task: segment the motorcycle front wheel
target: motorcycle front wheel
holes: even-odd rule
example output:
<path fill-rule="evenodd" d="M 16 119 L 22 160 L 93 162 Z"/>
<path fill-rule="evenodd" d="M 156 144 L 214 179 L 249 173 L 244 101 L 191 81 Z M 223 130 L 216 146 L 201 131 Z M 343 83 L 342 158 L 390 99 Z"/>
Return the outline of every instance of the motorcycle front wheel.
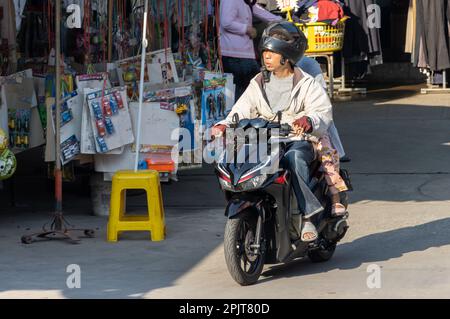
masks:
<path fill-rule="evenodd" d="M 265 256 L 263 251 L 259 250 L 259 253 L 255 254 L 252 246 L 256 241 L 255 237 L 258 218 L 256 215 L 249 212 L 245 212 L 234 219 L 228 220 L 225 230 L 224 243 L 224 250 L 226 263 L 230 274 L 235 281 L 242 286 L 247 286 L 256 284 L 263 270 Z"/>

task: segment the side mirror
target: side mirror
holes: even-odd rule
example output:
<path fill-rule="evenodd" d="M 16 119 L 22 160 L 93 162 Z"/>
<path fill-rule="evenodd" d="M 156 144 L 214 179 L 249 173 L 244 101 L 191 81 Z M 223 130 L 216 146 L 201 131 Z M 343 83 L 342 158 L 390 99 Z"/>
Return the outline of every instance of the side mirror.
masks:
<path fill-rule="evenodd" d="M 236 113 L 235 113 L 232 118 L 233 124 L 238 125 L 240 121 L 239 115 Z"/>

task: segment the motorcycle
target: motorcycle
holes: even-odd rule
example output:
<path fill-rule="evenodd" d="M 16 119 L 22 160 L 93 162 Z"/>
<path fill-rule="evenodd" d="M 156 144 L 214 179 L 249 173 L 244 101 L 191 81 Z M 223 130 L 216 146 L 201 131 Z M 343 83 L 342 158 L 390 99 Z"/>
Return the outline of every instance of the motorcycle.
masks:
<path fill-rule="evenodd" d="M 215 164 L 215 170 L 220 186 L 224 192 L 228 203 L 225 214 L 228 219 L 225 230 L 224 241 L 224 251 L 227 267 L 233 279 L 242 286 L 254 285 L 258 281 L 262 273 L 264 265 L 285 263 L 308 256 L 312 262 L 324 262 L 331 259 L 339 241 L 343 239 L 349 227 L 347 222 L 348 216 L 331 217 L 331 201 L 328 195 L 328 188 L 324 175 L 320 170 L 320 162 L 316 159 L 310 167 L 311 175 L 310 188 L 325 209 L 311 219 L 317 228 L 319 236 L 316 241 L 309 243 L 300 240 L 301 218 L 298 214 L 297 203 L 291 184 L 291 179 L 288 171 L 278 167 L 286 151 L 287 142 L 283 142 L 282 138 L 291 136 L 293 130 L 288 124 L 281 125 L 281 114 L 278 121 L 270 122 L 263 119 L 241 120 L 235 114 L 233 127 L 245 132 L 250 128 L 254 133 L 264 129 L 269 138 L 273 138 L 270 133 L 276 130 L 280 141 L 276 150 L 270 149 L 267 158 L 254 160 L 254 153 L 260 154 L 263 143 L 250 143 L 248 136 L 239 150 L 237 143 L 238 136 L 234 138 L 234 148 L 223 152 L 223 157 Z M 341 175 L 351 190 L 351 183 L 347 170 L 341 170 Z M 341 202 L 348 208 L 348 199 L 346 194 L 341 196 Z M 234 161 L 227 160 L 226 154 L 234 151 Z M 269 166 L 277 168 L 270 171 Z M 241 161 L 236 160 L 239 155 Z"/>

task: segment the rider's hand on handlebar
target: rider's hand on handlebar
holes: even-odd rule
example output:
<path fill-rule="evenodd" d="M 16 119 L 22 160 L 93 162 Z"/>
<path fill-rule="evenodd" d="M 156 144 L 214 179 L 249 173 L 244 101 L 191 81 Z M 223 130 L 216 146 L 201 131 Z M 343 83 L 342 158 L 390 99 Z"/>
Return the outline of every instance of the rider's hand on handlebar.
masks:
<path fill-rule="evenodd" d="M 211 136 L 216 137 L 218 137 L 223 136 L 225 131 L 226 131 L 227 127 L 226 125 L 217 125 L 212 128 Z"/>
<path fill-rule="evenodd" d="M 308 133 L 306 134 L 312 133 L 313 129 L 313 125 L 311 120 L 309 117 L 305 116 L 301 118 L 295 121 L 294 120 L 293 127 L 296 134 L 300 135 L 304 133 Z"/>
<path fill-rule="evenodd" d="M 299 136 L 304 134 L 304 130 L 298 126 L 294 125 L 293 128 L 293 132 L 295 136 Z"/>

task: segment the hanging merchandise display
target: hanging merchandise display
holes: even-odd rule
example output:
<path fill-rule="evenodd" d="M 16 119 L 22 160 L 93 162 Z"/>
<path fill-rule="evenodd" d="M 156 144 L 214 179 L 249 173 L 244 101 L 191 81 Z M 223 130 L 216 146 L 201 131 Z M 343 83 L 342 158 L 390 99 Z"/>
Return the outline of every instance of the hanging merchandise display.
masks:
<path fill-rule="evenodd" d="M 178 138 L 173 139 L 172 133 L 180 127 L 180 120 L 176 112 L 176 100 L 175 89 L 161 89 L 153 91 L 153 88 L 144 88 L 144 102 L 142 122 L 144 124 L 142 130 L 142 135 L 141 152 L 144 153 L 149 149 L 153 149 L 156 147 L 174 146 L 178 142 Z M 133 102 L 131 109 L 133 123 L 136 123 L 138 107 L 136 102 Z M 151 125 L 145 125 L 145 123 L 151 123 L 155 122 Z"/>
<path fill-rule="evenodd" d="M 134 101 L 138 99 L 138 80 L 140 72 L 140 57 L 134 57 L 130 58 L 116 62 L 117 67 L 117 71 L 120 84 L 127 87 L 127 95 L 129 99 Z M 147 71 L 145 71 L 145 82 L 149 79 Z"/>
<path fill-rule="evenodd" d="M 108 1 L 100 0 L 96 0 L 93 5 L 93 10 L 97 15 L 95 24 L 96 28 L 92 41 L 96 53 L 95 60 L 98 63 L 106 63 L 107 59 L 107 43 L 108 17 Z"/>
<path fill-rule="evenodd" d="M 48 55 L 49 39 L 49 35 L 48 33 L 49 29 L 48 20 L 45 16 L 46 12 L 43 10 L 42 5 L 38 5 L 35 1 L 29 1 L 21 0 L 21 10 L 20 19 L 15 21 L 20 25 L 17 29 L 18 33 L 17 42 L 20 49 L 22 59 L 41 57 Z M 26 4 L 28 8 L 24 8 Z"/>
<path fill-rule="evenodd" d="M 157 83 L 169 84 L 178 83 L 179 81 L 177 70 L 173 56 L 170 50 L 164 50 L 157 53 L 150 53 L 151 61 L 148 65 L 149 82 L 152 84 L 159 84 Z"/>
<path fill-rule="evenodd" d="M 100 89 L 103 93 L 103 90 L 111 88 L 111 84 L 106 73 L 101 74 L 82 75 L 78 76 L 76 81 L 79 89 L 83 96 L 83 108 L 81 122 L 81 154 L 97 154 L 96 145 L 94 133 L 91 120 L 90 109 L 86 98 L 88 94 L 98 92 Z M 112 151 L 120 154 L 122 150 L 116 150 Z"/>
<path fill-rule="evenodd" d="M 66 74 L 61 76 L 61 98 L 64 98 L 69 97 L 74 90 L 74 80 L 72 75 L 70 74 Z M 45 97 L 56 97 L 56 95 L 55 76 L 52 74 L 48 74 L 45 79 Z"/>
<path fill-rule="evenodd" d="M 16 27 L 14 19 L 8 18 L 15 15 L 15 9 L 13 1 L 2 1 L 1 10 L 3 11 L 3 15 L 0 18 L 0 67 L 1 75 L 7 75 L 16 72 L 17 62 L 17 53 L 16 49 L 17 37 L 16 38 L 17 32 Z"/>
<path fill-rule="evenodd" d="M 15 13 L 16 29 L 17 31 L 21 30 L 21 26 L 24 10 L 27 3 L 27 1 L 25 0 L 15 0 L 14 3 L 15 9 Z"/>
<path fill-rule="evenodd" d="M 217 123 L 225 118 L 229 111 L 226 110 L 225 89 L 227 79 L 223 77 L 215 77 L 211 79 L 205 78 L 203 86 L 202 99 L 202 125 L 207 128 L 209 128 L 213 126 Z"/>
<path fill-rule="evenodd" d="M 44 92 L 38 92 L 39 98 L 39 103 L 37 108 L 40 116 L 40 120 L 43 125 L 46 138 L 45 153 L 45 162 L 51 162 L 55 161 L 55 131 L 55 101 L 56 93 L 55 78 L 54 74 L 48 74 L 43 81 L 43 88 L 38 90 Z M 62 100 L 61 109 L 61 122 L 62 124 L 60 129 L 61 135 L 61 144 L 72 135 L 65 133 L 68 131 L 73 131 L 73 127 L 74 123 L 78 123 L 81 119 L 78 114 L 78 110 L 76 107 L 72 107 L 71 99 L 75 99 L 77 93 L 74 88 L 75 86 L 73 75 L 69 74 L 61 75 L 61 96 Z M 64 164 L 68 162 L 72 159 L 69 155 L 61 159 Z M 65 149 L 71 146 L 72 152 L 78 152 L 72 145 L 64 144 Z"/>
<path fill-rule="evenodd" d="M 9 140 L 8 135 L 4 130 L 0 128 L 0 181 L 5 180 L 13 176 L 16 170 L 17 163 L 16 158 L 14 154 L 8 147 L 16 144 L 11 144 Z"/>
<path fill-rule="evenodd" d="M 207 15 L 205 15 L 206 10 L 204 6 L 206 2 L 203 0 L 178 0 L 178 13 L 175 20 L 177 24 L 177 34 L 172 41 L 174 47 L 178 49 L 179 57 L 182 62 L 197 66 L 206 66 L 207 61 L 201 59 L 201 55 L 206 56 L 205 47 L 202 43 L 202 39 L 206 39 L 203 33 L 205 29 L 200 27 L 205 25 L 205 21 L 207 21 Z"/>
<path fill-rule="evenodd" d="M 47 115 L 46 114 L 46 108 L 45 99 L 46 101 L 45 93 L 46 75 L 44 74 L 37 74 L 33 72 L 33 79 L 36 97 L 37 99 L 37 107 L 42 127 L 44 131 L 44 136 L 47 125 L 46 120 Z"/>
<path fill-rule="evenodd" d="M 446 0 L 437 0 L 430 3 L 422 0 L 410 0 L 410 5 L 408 14 L 407 31 L 405 51 L 411 54 L 411 61 L 414 66 L 419 68 L 428 78 L 428 88 L 422 89 L 422 93 L 449 93 L 450 91 L 448 84 L 448 71 L 450 68 L 450 36 L 449 32 L 450 20 L 450 1 Z M 433 20 L 433 24 L 428 22 Z"/>
<path fill-rule="evenodd" d="M 30 131 L 31 109 L 9 109 L 8 115 L 9 131 L 9 137 L 10 135 L 9 143 L 13 149 L 20 149 L 25 150 L 30 147 Z"/>
<path fill-rule="evenodd" d="M 15 155 L 7 148 L 2 151 L 0 151 L 0 181 L 5 180 L 11 177 L 12 177 L 16 170 L 17 164 Z"/>
<path fill-rule="evenodd" d="M 61 104 L 61 125 L 60 130 L 61 156 L 61 160 L 64 165 L 76 158 L 81 152 L 81 125 L 83 101 L 83 96 L 77 91 L 73 91 L 70 95 L 63 100 Z M 55 105 L 52 106 L 53 112 L 53 119 L 55 120 L 56 117 L 56 110 Z M 55 121 L 53 120 L 53 130 L 55 133 Z"/>
<path fill-rule="evenodd" d="M 0 128 L 0 152 L 1 152 L 7 148 L 8 148 L 8 136 L 4 130 Z"/>
<path fill-rule="evenodd" d="M 167 49 L 168 50 L 160 50 L 147 53 L 146 58 L 146 64 L 147 66 L 144 77 L 146 83 L 148 82 L 152 84 L 162 83 L 167 84 L 174 83 L 178 83 L 179 79 L 174 59 L 171 50 Z M 136 101 L 138 98 L 138 82 L 140 71 L 140 65 L 141 55 L 116 62 L 117 71 L 121 87 L 122 86 L 127 86 L 128 98 L 132 101 Z"/>
<path fill-rule="evenodd" d="M 112 34 L 113 40 L 113 56 L 114 60 L 122 60 L 140 53 L 140 39 L 142 36 L 143 7 L 143 2 L 141 1 L 113 0 L 113 13 L 114 13 Z M 156 17 L 156 11 L 150 12 L 150 17 Z M 155 24 L 155 19 L 150 18 L 148 22 L 153 21 Z M 157 1 L 155 0 L 150 2 L 153 4 Z M 152 43 L 151 47 L 157 47 Z M 158 46 L 158 48 L 162 48 L 162 46 Z"/>
<path fill-rule="evenodd" d="M 341 19 L 344 17 L 343 4 L 340 0 L 303 0 L 301 1 L 290 1 L 295 3 L 290 5 L 291 9 L 294 9 L 294 13 L 299 19 L 303 23 L 308 23 L 323 22 L 328 23 L 334 25 Z"/>
<path fill-rule="evenodd" d="M 368 13 L 368 8 L 375 6 L 375 0 L 363 0 L 359 1 L 345 0 L 345 4 L 344 9 L 345 15 L 351 17 L 347 22 L 343 52 L 343 56 L 347 65 L 349 63 L 348 78 L 362 78 L 368 73 L 368 67 L 378 65 L 383 63 L 381 42 L 380 33 L 380 29 L 375 26 L 370 27 L 369 19 L 370 11 Z"/>
<path fill-rule="evenodd" d="M 357 58 L 365 60 L 370 60 L 371 65 L 380 64 L 381 60 L 381 52 L 382 52 L 379 28 L 375 27 L 369 27 L 369 14 L 367 8 L 373 7 L 376 1 L 372 0 L 354 1 L 349 0 L 345 0 L 345 6 L 344 8 L 346 15 L 350 17 L 348 21 L 348 28 L 346 32 L 346 40 L 344 47 L 344 56 L 349 63 L 351 58 L 355 59 Z"/>
<path fill-rule="evenodd" d="M 84 30 L 83 39 L 83 45 L 85 54 L 84 61 L 85 64 L 89 65 L 97 63 L 106 63 L 107 59 L 107 45 L 106 43 L 107 39 L 108 17 L 107 1 L 93 0 L 84 0 L 84 7 L 83 32 Z"/>
<path fill-rule="evenodd" d="M 179 151 L 183 153 L 197 149 L 200 141 L 195 138 L 199 136 L 198 129 L 199 125 L 198 124 L 194 98 L 191 86 L 187 86 L 183 83 L 178 85 L 174 85 L 170 88 L 160 89 L 156 86 L 149 86 L 144 88 L 144 101 L 147 103 L 160 103 L 159 106 L 162 109 L 173 112 L 179 117 L 177 127 L 185 130 L 180 131 L 179 140 L 173 140 L 172 131 L 175 127 L 166 130 L 171 141 L 170 141 L 169 145 L 171 145 L 175 142 L 180 142 L 180 146 Z M 157 135 L 158 129 L 154 128 L 150 128 L 153 132 L 148 131 L 149 136 L 153 136 Z M 148 144 L 152 147 L 154 143 Z"/>
<path fill-rule="evenodd" d="M 87 102 L 90 112 L 91 123 L 94 134 L 94 138 L 96 143 L 96 149 L 97 153 L 106 153 L 110 151 L 134 142 L 131 120 L 127 102 L 125 88 L 112 89 L 95 92 L 87 95 Z M 118 107 L 119 100 L 124 104 L 122 108 Z M 120 99 L 117 99 L 117 94 L 121 95 Z"/>
<path fill-rule="evenodd" d="M 87 103 L 86 96 L 90 93 L 95 92 L 99 90 L 111 88 L 111 84 L 106 73 L 101 73 L 97 74 L 92 74 L 78 75 L 75 80 L 79 93 L 84 97 L 82 98 L 83 104 L 82 108 L 81 125 L 81 154 L 95 154 L 96 150 L 94 134 L 91 123 L 90 114 L 90 110 Z"/>
<path fill-rule="evenodd" d="M 81 29 L 69 28 L 64 22 L 61 26 L 63 52 L 81 66 L 92 68 L 93 65 L 106 63 L 108 48 L 111 45 L 112 60 L 122 60 L 139 53 L 141 44 L 139 40 L 142 33 L 143 1 L 117 0 L 112 0 L 111 6 L 112 14 L 111 29 L 109 31 L 108 2 L 99 0 L 64 0 L 64 9 L 73 4 L 80 6 Z M 188 65 L 201 65 L 211 70 L 218 69 L 217 65 L 220 61 L 219 56 L 220 52 L 215 33 L 219 25 L 216 17 L 218 13 L 217 8 L 219 1 L 215 0 L 150 0 L 149 25 L 147 31 L 149 35 L 150 47 L 155 50 L 171 47 L 175 55 L 180 77 L 184 79 L 182 72 L 184 66 L 189 75 L 190 71 Z M 47 72 L 36 65 L 44 65 L 48 55 L 54 46 L 55 31 L 54 18 L 54 1 L 35 1 L 29 0 L 24 8 L 21 33 L 19 37 L 21 56 L 29 60 L 22 62 L 40 69 L 42 74 Z M 69 18 L 70 14 L 63 9 L 63 19 Z M 42 61 L 31 60 L 32 57 L 43 57 Z M 106 44 L 111 32 L 111 44 Z"/>
<path fill-rule="evenodd" d="M 16 136 L 17 132 L 16 128 L 16 124 L 19 125 L 19 123 L 16 123 L 16 119 L 14 116 L 14 124 L 12 118 L 13 116 L 12 111 L 9 111 L 8 116 L 8 126 L 11 138 L 9 138 L 7 133 L 2 129 L 0 127 L 0 181 L 5 180 L 13 176 L 16 170 L 17 163 L 16 158 L 14 154 L 8 147 L 14 147 L 17 141 Z M 23 125 L 23 130 L 22 127 L 22 122 L 20 122 L 20 127 L 22 133 L 26 130 L 25 126 L 29 127 L 26 122 Z M 24 139 L 24 143 L 27 143 L 29 140 Z M 22 143 L 22 136 L 20 136 L 20 143 Z M 13 130 L 11 130 L 11 126 L 13 126 Z M 29 118 L 28 121 L 29 124 Z"/>
<path fill-rule="evenodd" d="M 40 120 L 39 112 L 37 108 L 37 102 L 31 70 L 26 70 L 6 77 L 0 78 L 1 90 L 2 92 L 1 107 L 5 122 L 2 121 L 2 127 L 6 130 L 8 130 L 9 136 L 10 147 L 15 154 L 44 144 L 45 142 L 42 126 Z"/>
<path fill-rule="evenodd" d="M 136 102 L 139 98 L 139 78 L 141 71 L 141 58 L 144 9 L 143 0 L 113 0 L 108 8 L 108 2 L 99 0 L 64 0 L 63 20 L 69 16 L 65 9 L 71 4 L 80 5 L 81 29 L 70 28 L 63 22 L 61 26 L 61 105 L 58 111 L 55 105 L 56 90 L 55 75 L 55 1 L 29 1 L 24 10 L 23 33 L 20 38 L 22 65 L 33 64 L 30 81 L 23 80 L 12 88 L 2 84 L 2 91 L 8 91 L 4 102 L 7 106 L 9 125 L 8 143 L 17 151 L 33 148 L 33 127 L 37 123 L 47 131 L 35 131 L 46 138 L 45 151 L 45 162 L 55 162 L 56 143 L 60 143 L 62 164 L 67 167 L 93 161 L 96 171 L 110 173 L 128 167 L 136 153 L 135 143 L 137 114 Z M 222 72 L 220 45 L 218 41 L 219 27 L 219 0 L 150 0 L 147 34 L 150 52 L 145 55 L 142 142 L 141 166 L 161 170 L 163 178 L 175 179 L 179 167 L 190 168 L 200 165 L 194 159 L 194 153 L 200 151 L 202 144 L 201 135 L 202 127 L 219 121 L 227 115 L 234 102 L 233 77 Z M 208 110 L 202 110 L 202 100 L 207 93 L 212 93 Z M 33 53 L 29 42 L 36 38 L 39 48 Z M 61 127 L 56 127 L 56 111 L 60 112 Z M 27 102 L 26 106 L 16 104 L 19 100 Z M 185 163 L 179 162 L 181 155 L 187 159 Z M 56 132 L 61 137 L 56 142 Z M 35 26 L 35 32 L 27 32 Z M 112 43 L 107 42 L 111 35 Z"/>
<path fill-rule="evenodd" d="M 415 37 L 408 37 L 409 45 L 408 52 L 412 53 L 412 61 L 414 66 L 428 68 L 432 71 L 440 71 L 450 69 L 450 49 L 448 27 L 450 23 L 450 2 L 446 0 L 439 0 L 429 3 L 422 0 L 411 0 L 412 5 L 414 12 L 407 24 L 414 30 Z M 434 23 L 427 23 L 426 20 L 434 21 Z"/>

